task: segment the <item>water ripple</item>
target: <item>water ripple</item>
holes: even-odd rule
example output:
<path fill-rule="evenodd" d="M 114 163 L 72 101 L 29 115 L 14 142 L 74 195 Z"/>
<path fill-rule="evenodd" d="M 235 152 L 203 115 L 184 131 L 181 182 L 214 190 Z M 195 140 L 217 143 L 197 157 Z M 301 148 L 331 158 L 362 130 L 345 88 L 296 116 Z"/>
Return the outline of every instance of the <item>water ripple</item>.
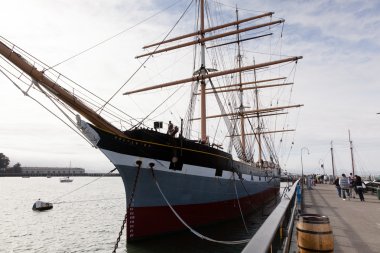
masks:
<path fill-rule="evenodd" d="M 61 253 L 112 252 L 125 214 L 125 193 L 121 178 L 103 178 L 84 188 L 56 201 L 53 209 L 45 212 L 35 212 L 31 209 L 34 202 L 39 198 L 48 201 L 71 191 L 93 180 L 91 177 L 77 177 L 72 183 L 66 184 L 60 183 L 58 178 L 8 178 L 0 177 L 0 252 L 25 253 L 49 253 L 54 252 Z M 141 253 L 150 252 L 240 252 L 243 246 L 234 246 L 216 245 L 200 239 L 188 232 L 185 232 L 146 241 L 129 244 L 126 250 L 125 229 L 117 252 Z M 251 234 L 247 234 L 241 225 L 241 221 L 220 226 L 201 229 L 200 232 L 216 238 L 225 238 L 236 239 L 249 238 L 260 225 L 265 218 L 253 216 L 246 221 Z"/>

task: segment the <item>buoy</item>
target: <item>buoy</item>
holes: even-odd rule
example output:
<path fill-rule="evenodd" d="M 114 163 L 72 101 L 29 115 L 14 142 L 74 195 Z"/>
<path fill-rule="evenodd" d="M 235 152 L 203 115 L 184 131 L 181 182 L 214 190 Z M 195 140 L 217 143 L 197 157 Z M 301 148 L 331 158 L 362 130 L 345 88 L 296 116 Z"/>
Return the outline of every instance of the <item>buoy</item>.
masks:
<path fill-rule="evenodd" d="M 323 216 L 316 214 L 304 214 L 300 216 L 300 217 L 296 227 L 297 231 L 297 241 L 299 252 L 303 253 L 310 252 L 334 252 L 334 244 L 333 235 L 328 216 Z"/>
<path fill-rule="evenodd" d="M 39 199 L 39 200 L 36 201 L 33 205 L 32 210 L 37 211 L 43 211 L 48 210 L 53 208 L 53 204 L 48 202 L 44 202 Z"/>

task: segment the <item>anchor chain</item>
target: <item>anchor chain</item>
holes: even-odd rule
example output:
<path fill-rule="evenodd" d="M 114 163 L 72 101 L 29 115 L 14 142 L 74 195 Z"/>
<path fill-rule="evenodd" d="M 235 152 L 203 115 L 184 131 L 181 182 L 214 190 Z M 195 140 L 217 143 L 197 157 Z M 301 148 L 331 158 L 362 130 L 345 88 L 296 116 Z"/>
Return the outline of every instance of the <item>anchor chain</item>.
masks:
<path fill-rule="evenodd" d="M 138 177 L 140 172 L 142 162 L 140 161 L 136 161 L 136 163 L 138 167 L 137 173 L 135 178 L 133 188 L 132 190 L 130 199 L 129 199 L 127 207 L 129 208 L 131 206 L 134 196 L 137 184 Z M 113 250 L 112 253 L 116 253 L 117 248 L 119 243 L 125 226 L 127 219 L 128 213 L 128 209 L 127 209 L 120 231 Z"/>

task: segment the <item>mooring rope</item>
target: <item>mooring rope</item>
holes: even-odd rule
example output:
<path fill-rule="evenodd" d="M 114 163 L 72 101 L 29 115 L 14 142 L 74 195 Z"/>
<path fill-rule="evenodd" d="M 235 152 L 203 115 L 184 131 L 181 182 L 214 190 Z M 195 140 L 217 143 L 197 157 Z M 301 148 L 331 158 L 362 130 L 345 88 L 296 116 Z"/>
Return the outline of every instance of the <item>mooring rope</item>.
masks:
<path fill-rule="evenodd" d="M 55 204 L 62 204 L 79 203 L 85 202 L 100 201 L 105 201 L 112 200 L 123 199 L 126 197 L 122 197 L 118 198 L 111 198 L 95 199 L 84 200 L 72 201 L 64 201 L 52 203 Z"/>
<path fill-rule="evenodd" d="M 166 197 L 162 191 L 156 178 L 154 173 L 153 166 L 150 166 L 153 178 L 158 189 L 161 195 L 165 201 L 166 203 L 173 213 L 183 225 L 189 229 L 192 233 L 202 239 L 217 243 L 229 245 L 244 244 L 249 242 L 251 240 L 249 239 L 232 241 L 226 241 L 216 240 L 201 234 L 188 225 L 180 216 L 175 210 L 169 202 Z"/>
<path fill-rule="evenodd" d="M 236 197 L 238 204 L 240 213 L 243 223 L 245 229 L 247 233 L 249 232 L 245 222 L 244 216 L 242 211 L 239 199 L 237 190 L 236 186 L 235 175 L 235 171 L 233 174 L 234 186 Z"/>

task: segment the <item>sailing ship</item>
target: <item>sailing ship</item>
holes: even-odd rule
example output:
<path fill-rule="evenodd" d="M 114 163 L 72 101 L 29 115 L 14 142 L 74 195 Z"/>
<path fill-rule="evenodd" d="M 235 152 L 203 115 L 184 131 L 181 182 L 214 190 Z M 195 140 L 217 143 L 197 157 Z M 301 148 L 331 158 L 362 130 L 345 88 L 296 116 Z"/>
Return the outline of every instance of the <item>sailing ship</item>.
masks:
<path fill-rule="evenodd" d="M 278 118 L 288 113 L 288 109 L 303 106 L 290 104 L 263 107 L 259 92 L 264 89 L 290 87 L 289 77 L 262 78 L 261 72 L 269 73 L 280 72 L 279 68 L 291 64 L 295 66 L 300 57 L 285 57 L 260 63 L 255 60 L 249 64 L 244 62 L 241 49 L 244 43 L 256 43 L 261 39 L 272 36 L 271 29 L 284 23 L 284 19 L 272 20 L 274 12 L 270 12 L 240 20 L 237 10 L 235 18 L 224 24 L 206 27 L 205 0 L 196 1 L 199 12 L 199 21 L 194 31 L 184 35 L 173 37 L 145 46 L 144 49 L 154 49 L 137 57 L 146 59 L 179 49 L 195 46 L 199 61 L 193 75 L 187 78 L 155 85 L 146 85 L 142 88 L 126 91 L 124 95 L 168 89 L 180 85 L 188 85 L 190 92 L 190 101 L 182 103 L 188 105 L 185 118 L 177 121 L 181 122 L 180 126 L 175 126 L 170 123 L 168 131 L 162 130 L 163 121 L 156 121 L 151 125 L 146 125 L 149 115 L 142 120 L 134 121 L 131 128 L 119 127 L 106 118 L 118 117 L 118 123 L 126 123 L 130 120 L 120 119 L 120 114 L 125 114 L 94 94 L 82 95 L 86 90 L 71 80 L 5 39 L 0 39 L 0 53 L 2 57 L 1 66 L 12 66 L 12 70 L 8 72 L 3 71 L 13 83 L 20 81 L 29 85 L 22 93 L 28 94 L 32 91 L 37 91 L 45 95 L 58 107 L 71 113 L 63 113 L 74 122 L 82 135 L 114 164 L 121 176 L 125 187 L 127 207 L 127 240 L 131 241 L 186 229 L 186 226 L 195 227 L 242 217 L 277 197 L 279 191 L 281 170 L 279 159 L 274 146 L 270 141 L 273 135 L 277 133 L 283 134 L 294 129 L 268 129 L 266 125 L 267 119 L 273 117 Z M 224 70 L 222 65 L 205 59 L 209 52 L 224 51 L 226 47 L 237 47 L 237 56 L 230 63 L 234 62 L 237 66 Z M 224 142 L 217 142 L 209 131 L 209 126 L 218 120 L 223 120 L 225 124 L 223 130 Z M 195 137 L 192 131 L 196 124 L 200 125 L 200 135 Z M 195 114 L 195 106 L 200 99 L 200 115 Z M 219 114 L 212 114 L 207 108 L 212 109 L 219 108 Z M 209 106 L 210 95 L 214 95 L 214 105 Z M 90 95 L 99 102 L 101 106 L 89 100 Z M 118 115 L 109 113 L 115 109 Z"/>

